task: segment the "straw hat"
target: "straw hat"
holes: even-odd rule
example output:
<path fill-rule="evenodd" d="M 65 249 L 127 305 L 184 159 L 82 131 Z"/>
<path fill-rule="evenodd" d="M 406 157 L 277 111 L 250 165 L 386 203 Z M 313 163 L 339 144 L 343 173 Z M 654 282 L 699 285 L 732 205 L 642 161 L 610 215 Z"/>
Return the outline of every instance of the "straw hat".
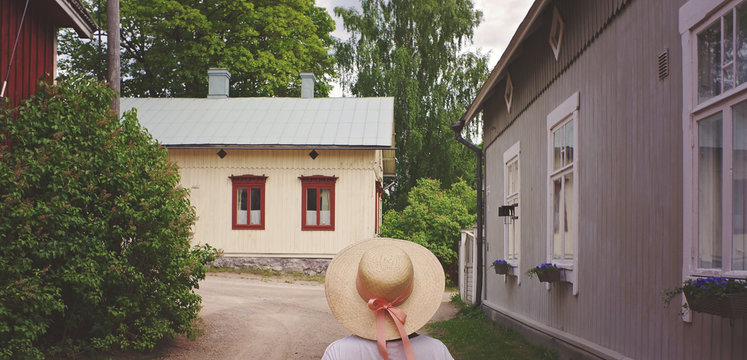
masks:
<path fill-rule="evenodd" d="M 392 301 L 403 294 L 406 299 L 395 305 L 407 315 L 404 327 L 407 334 L 415 332 L 428 322 L 440 306 L 445 284 L 444 272 L 437 258 L 428 250 L 422 246 L 409 241 L 383 238 L 376 238 L 359 242 L 349 246 L 339 252 L 329 265 L 326 273 L 325 290 L 328 304 L 335 318 L 347 329 L 357 336 L 373 340 L 377 340 L 376 313 L 368 307 L 368 298 L 359 292 L 358 281 L 365 292 L 388 301 Z M 400 336 L 391 318 L 387 317 L 385 332 L 386 340 L 398 339 Z M 407 296 L 411 283 L 413 287 Z"/>

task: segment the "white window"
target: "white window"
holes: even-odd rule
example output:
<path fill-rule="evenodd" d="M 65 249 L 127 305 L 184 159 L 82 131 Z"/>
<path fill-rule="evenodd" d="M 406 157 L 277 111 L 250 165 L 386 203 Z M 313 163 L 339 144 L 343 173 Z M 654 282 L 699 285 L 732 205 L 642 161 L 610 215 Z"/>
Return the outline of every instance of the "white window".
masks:
<path fill-rule="evenodd" d="M 520 251 L 521 247 L 520 226 L 520 220 L 521 220 L 519 208 L 520 200 L 520 144 L 518 141 L 503 154 L 504 192 L 504 205 L 515 205 L 513 218 L 506 218 L 504 222 L 504 258 L 509 264 L 515 268 L 520 268 Z M 519 275 L 520 271 L 515 271 L 514 274 Z"/>
<path fill-rule="evenodd" d="M 578 241 L 577 236 L 577 202 L 578 196 L 577 181 L 578 157 L 577 146 L 579 94 L 575 93 L 555 109 L 547 116 L 548 172 L 547 237 L 547 253 L 548 261 L 565 270 L 565 280 L 573 283 L 573 292 L 577 295 L 577 271 L 573 271 L 577 266 Z"/>
<path fill-rule="evenodd" d="M 683 46 L 683 125 L 684 132 L 683 203 L 685 208 L 683 221 L 684 253 L 683 277 L 714 275 L 747 278 L 747 2 L 741 1 L 707 2 L 691 0 L 680 9 L 680 28 Z"/>

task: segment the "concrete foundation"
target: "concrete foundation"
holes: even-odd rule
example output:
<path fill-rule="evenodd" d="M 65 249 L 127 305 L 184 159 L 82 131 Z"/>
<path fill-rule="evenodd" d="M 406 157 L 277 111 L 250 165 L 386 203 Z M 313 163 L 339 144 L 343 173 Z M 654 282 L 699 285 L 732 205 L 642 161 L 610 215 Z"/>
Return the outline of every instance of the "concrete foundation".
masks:
<path fill-rule="evenodd" d="M 557 353 L 559 360 L 602 360 L 603 358 L 595 355 L 581 348 L 545 333 L 505 315 L 486 306 L 482 306 L 483 312 L 494 322 L 515 331 L 524 337 L 530 343 L 544 347 Z"/>

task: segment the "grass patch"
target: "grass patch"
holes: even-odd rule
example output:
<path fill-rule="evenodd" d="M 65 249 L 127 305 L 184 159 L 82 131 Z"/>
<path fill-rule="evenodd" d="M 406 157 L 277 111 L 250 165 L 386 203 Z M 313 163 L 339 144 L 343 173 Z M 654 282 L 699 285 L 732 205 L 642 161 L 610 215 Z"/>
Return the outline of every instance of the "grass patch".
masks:
<path fill-rule="evenodd" d="M 287 283 L 292 283 L 295 281 L 300 281 L 324 283 L 325 279 L 324 275 L 310 275 L 300 272 L 287 272 L 264 268 L 245 268 L 223 267 L 208 267 L 208 273 L 225 273 L 248 274 L 260 276 L 264 279 L 276 278 Z"/>
<path fill-rule="evenodd" d="M 557 354 L 547 349 L 530 344 L 514 331 L 493 322 L 487 318 L 479 308 L 475 308 L 462 302 L 458 295 L 453 295 L 452 302 L 458 305 L 460 309 L 456 316 L 449 320 L 428 324 L 426 329 L 430 335 L 442 341 L 449 349 L 453 357 L 458 360 L 501 359 L 514 360 L 557 359 Z"/>

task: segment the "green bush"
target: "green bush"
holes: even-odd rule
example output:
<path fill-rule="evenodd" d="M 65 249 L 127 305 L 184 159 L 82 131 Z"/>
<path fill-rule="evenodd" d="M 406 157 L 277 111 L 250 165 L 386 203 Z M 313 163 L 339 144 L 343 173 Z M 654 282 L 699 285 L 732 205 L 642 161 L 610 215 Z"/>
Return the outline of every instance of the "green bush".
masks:
<path fill-rule="evenodd" d="M 120 349 L 149 350 L 163 337 L 178 334 L 194 335 L 193 323 L 199 311 L 201 299 L 194 291 L 205 274 L 205 263 L 213 259 L 213 253 L 207 246 L 190 248 L 191 229 L 195 216 L 184 189 L 178 188 L 179 176 L 175 165 L 168 162 L 166 152 L 139 125 L 135 112 L 127 112 L 119 122 L 109 105 L 113 93 L 102 84 L 89 79 L 68 79 L 56 85 L 42 84 L 34 96 L 15 109 L 4 108 L 0 113 L 0 144 L 10 137 L 12 146 L 0 145 L 0 321 L 0 358 L 39 358 L 59 352 Z"/>
<path fill-rule="evenodd" d="M 450 265 L 457 257 L 460 234 L 460 230 L 470 227 L 475 223 L 476 191 L 472 189 L 462 180 L 454 184 L 446 191 L 442 190 L 440 181 L 433 179 L 424 178 L 417 181 L 417 185 L 411 189 L 408 195 L 408 205 L 400 212 L 391 209 L 385 213 L 381 230 L 381 236 L 410 240 L 427 248 L 434 253 L 444 266 Z"/>

